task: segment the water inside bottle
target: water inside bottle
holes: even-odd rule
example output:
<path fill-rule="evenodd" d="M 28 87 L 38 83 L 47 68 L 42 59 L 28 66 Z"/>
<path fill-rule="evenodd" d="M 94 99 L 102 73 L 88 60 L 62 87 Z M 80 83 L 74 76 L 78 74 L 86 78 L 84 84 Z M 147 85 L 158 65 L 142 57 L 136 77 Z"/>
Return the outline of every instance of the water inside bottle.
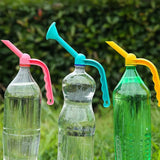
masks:
<path fill-rule="evenodd" d="M 34 98 L 34 96 L 22 97 L 15 97 L 8 95 L 7 96 L 5 100 L 4 122 L 3 135 L 3 142 L 4 160 L 37 160 L 37 156 L 38 152 L 40 137 L 40 103 L 38 98 Z"/>
<path fill-rule="evenodd" d="M 122 96 L 117 96 L 114 100 L 114 113 L 115 133 L 115 144 L 116 156 L 116 160 L 150 160 L 151 154 L 151 143 L 150 145 L 151 137 L 151 132 L 150 123 L 151 119 L 150 114 L 150 107 L 148 99 L 144 96 L 140 96 L 139 95 L 135 96 L 126 96 L 128 97 Z"/>
<path fill-rule="evenodd" d="M 59 145 L 58 160 L 92 160 L 94 155 L 93 156 L 94 150 L 94 136 L 92 135 L 85 135 L 85 132 L 81 134 L 74 134 L 76 132 L 70 131 L 67 133 L 63 130 L 60 129 L 59 132 Z M 87 130 L 93 130 L 93 128 L 84 128 Z"/>
<path fill-rule="evenodd" d="M 58 160 L 93 160 L 94 156 L 94 140 L 95 128 L 93 111 L 91 109 L 91 105 L 90 103 L 76 102 L 65 100 L 65 102 L 62 111 L 60 115 L 59 124 L 58 147 Z"/>
<path fill-rule="evenodd" d="M 7 130 L 6 129 L 3 133 L 3 135 L 4 143 L 7 144 L 3 146 L 5 147 L 4 150 L 6 151 L 4 155 L 4 160 L 37 160 L 37 155 L 39 143 L 40 135 L 38 130 L 36 135 L 36 133 L 28 135 L 27 135 L 9 134 Z"/>
<path fill-rule="evenodd" d="M 75 71 L 65 77 L 62 84 L 64 97 L 64 102 L 62 110 L 60 114 L 58 124 L 59 128 L 58 145 L 58 160 L 93 160 L 94 154 L 94 145 L 95 123 L 95 119 L 92 107 L 92 100 L 95 90 L 95 82 L 92 77 L 89 76 L 85 71 L 85 67 L 83 66 L 75 66 Z"/>

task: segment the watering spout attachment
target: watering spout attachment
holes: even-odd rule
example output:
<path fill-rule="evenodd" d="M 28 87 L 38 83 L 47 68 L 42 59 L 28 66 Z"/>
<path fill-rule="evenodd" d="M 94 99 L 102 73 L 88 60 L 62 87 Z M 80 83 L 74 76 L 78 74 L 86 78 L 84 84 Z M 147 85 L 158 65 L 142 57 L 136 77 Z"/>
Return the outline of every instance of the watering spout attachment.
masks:
<path fill-rule="evenodd" d="M 1 40 L 4 44 L 18 56 L 20 60 L 20 66 L 25 67 L 29 67 L 31 65 L 36 65 L 42 68 L 44 75 L 45 86 L 46 92 L 47 90 L 46 96 L 48 100 L 47 103 L 48 105 L 52 105 L 54 102 L 53 94 L 52 89 L 50 74 L 48 68 L 42 61 L 35 59 L 31 59 L 29 55 L 25 53 L 23 53 L 8 40 Z"/>
<path fill-rule="evenodd" d="M 84 54 L 80 54 L 74 50 L 71 46 L 60 37 L 56 28 L 56 24 L 54 21 L 49 28 L 47 32 L 46 37 L 47 41 L 49 39 L 53 39 L 55 40 L 60 44 L 74 57 L 75 61 L 75 65 L 79 66 L 83 66 L 88 65 L 95 67 L 99 72 L 101 78 L 100 79 L 102 85 L 101 89 L 103 94 L 103 98 L 102 96 L 104 103 L 104 107 L 108 107 L 110 105 L 110 101 L 108 88 L 107 81 L 105 74 L 105 71 L 101 64 L 94 60 L 90 59 L 86 59 L 85 55 Z"/>
<path fill-rule="evenodd" d="M 59 36 L 56 26 L 56 22 L 53 22 L 49 28 L 47 32 L 46 37 L 47 41 L 49 39 L 54 39 L 55 40 L 63 46 L 75 59 L 78 55 L 78 53 L 70 46 Z"/>
<path fill-rule="evenodd" d="M 153 81 L 155 86 L 154 87 L 156 92 L 156 96 L 158 101 L 158 105 L 160 108 L 160 81 L 157 69 L 153 63 L 145 59 L 141 58 L 136 58 L 136 56 L 134 54 L 130 53 L 129 54 L 123 49 L 114 42 L 112 41 L 107 41 L 105 42 L 109 45 L 115 50 L 122 56 L 125 58 L 125 65 L 128 66 L 142 65 L 148 67 L 150 70 L 153 76 Z"/>

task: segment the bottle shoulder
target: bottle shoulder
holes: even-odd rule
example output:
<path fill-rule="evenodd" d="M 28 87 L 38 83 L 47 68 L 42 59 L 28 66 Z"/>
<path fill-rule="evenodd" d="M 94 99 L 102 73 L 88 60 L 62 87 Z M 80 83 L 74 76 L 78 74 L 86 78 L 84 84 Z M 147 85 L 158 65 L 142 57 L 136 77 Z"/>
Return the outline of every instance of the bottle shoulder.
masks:
<path fill-rule="evenodd" d="M 73 72 L 69 74 L 64 78 L 62 83 L 66 83 L 73 84 L 81 83 L 95 85 L 95 81 L 94 80 L 90 75 L 85 72 L 86 73 L 78 73 L 78 74 L 74 72 Z"/>
<path fill-rule="evenodd" d="M 150 92 L 148 88 L 145 84 L 140 77 L 126 77 L 128 78 L 123 77 L 116 87 L 113 92 L 113 95 L 117 94 L 118 95 L 126 95 L 130 96 L 139 95 L 146 96 L 150 96 Z"/>
<path fill-rule="evenodd" d="M 150 96 L 150 92 L 148 88 L 143 81 L 139 75 L 137 71 L 135 66 L 131 66 L 127 67 L 120 81 L 116 87 L 113 92 L 113 96 L 118 96 L 118 97 L 122 95 L 129 96 L 127 97 L 131 96 L 134 97 L 132 96 L 137 96 L 139 95 L 147 97 Z"/>
<path fill-rule="evenodd" d="M 40 88 L 39 87 L 35 81 L 29 82 L 17 82 L 17 83 L 13 81 L 12 81 L 7 88 L 5 92 L 5 96 L 17 96 L 21 97 L 28 96 L 35 96 L 39 97 L 41 94 Z"/>
<path fill-rule="evenodd" d="M 62 88 L 64 96 L 64 99 L 67 100 L 67 99 L 72 101 L 81 102 L 87 102 L 92 101 L 93 96 L 96 88 L 96 85 L 94 79 L 86 73 L 77 73 L 73 72 L 64 78 L 62 84 Z"/>
<path fill-rule="evenodd" d="M 8 86 L 5 93 L 5 96 L 17 96 L 15 97 L 33 96 L 35 97 L 41 95 L 40 89 L 38 85 L 33 78 L 30 72 L 29 68 L 25 67 L 21 67 L 17 75 L 16 76 L 11 82 Z"/>

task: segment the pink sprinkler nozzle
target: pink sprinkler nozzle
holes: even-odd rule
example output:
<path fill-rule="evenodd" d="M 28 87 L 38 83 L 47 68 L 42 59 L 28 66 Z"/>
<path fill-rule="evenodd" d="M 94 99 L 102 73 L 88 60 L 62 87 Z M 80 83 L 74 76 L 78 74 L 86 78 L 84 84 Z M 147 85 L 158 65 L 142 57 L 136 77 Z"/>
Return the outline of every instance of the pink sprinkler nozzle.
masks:
<path fill-rule="evenodd" d="M 41 67 L 43 71 L 44 75 L 45 86 L 46 92 L 47 90 L 46 96 L 48 100 L 47 103 L 48 105 L 52 105 L 54 102 L 53 94 L 52 89 L 50 74 L 48 68 L 45 63 L 44 63 L 41 61 L 37 59 L 31 59 L 31 58 L 28 54 L 24 53 L 23 53 L 15 46 L 8 40 L 1 40 L 4 44 L 18 56 L 20 60 L 20 66 L 25 66 L 23 67 L 27 66 L 25 67 L 32 65 L 36 65 Z"/>
<path fill-rule="evenodd" d="M 23 53 L 16 47 L 8 40 L 1 40 L 11 51 L 12 49 L 12 53 L 13 51 L 20 59 L 23 55 Z"/>

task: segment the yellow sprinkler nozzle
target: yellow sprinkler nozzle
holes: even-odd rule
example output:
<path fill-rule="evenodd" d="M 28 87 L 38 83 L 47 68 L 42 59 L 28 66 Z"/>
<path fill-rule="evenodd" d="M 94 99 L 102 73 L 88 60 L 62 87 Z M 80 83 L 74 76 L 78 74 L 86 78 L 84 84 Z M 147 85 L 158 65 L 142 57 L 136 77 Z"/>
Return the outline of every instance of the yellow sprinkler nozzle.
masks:
<path fill-rule="evenodd" d="M 154 87 L 156 92 L 156 97 L 158 101 L 158 105 L 160 108 L 160 81 L 157 69 L 153 63 L 145 59 L 141 58 L 135 58 L 137 57 L 133 54 L 129 54 L 123 49 L 114 42 L 112 41 L 107 41 L 105 42 L 109 45 L 121 55 L 125 58 L 125 64 L 126 66 L 137 65 L 143 65 L 149 68 L 153 76 Z"/>
<path fill-rule="evenodd" d="M 108 44 L 122 56 L 125 58 L 125 65 L 128 66 L 136 65 L 135 60 L 136 60 L 136 56 L 132 53 L 128 53 L 114 42 L 112 41 L 106 41 L 107 45 Z"/>
<path fill-rule="evenodd" d="M 114 42 L 115 41 L 107 41 L 105 42 L 109 45 L 115 50 L 122 56 L 125 58 L 127 57 L 128 53 Z"/>

